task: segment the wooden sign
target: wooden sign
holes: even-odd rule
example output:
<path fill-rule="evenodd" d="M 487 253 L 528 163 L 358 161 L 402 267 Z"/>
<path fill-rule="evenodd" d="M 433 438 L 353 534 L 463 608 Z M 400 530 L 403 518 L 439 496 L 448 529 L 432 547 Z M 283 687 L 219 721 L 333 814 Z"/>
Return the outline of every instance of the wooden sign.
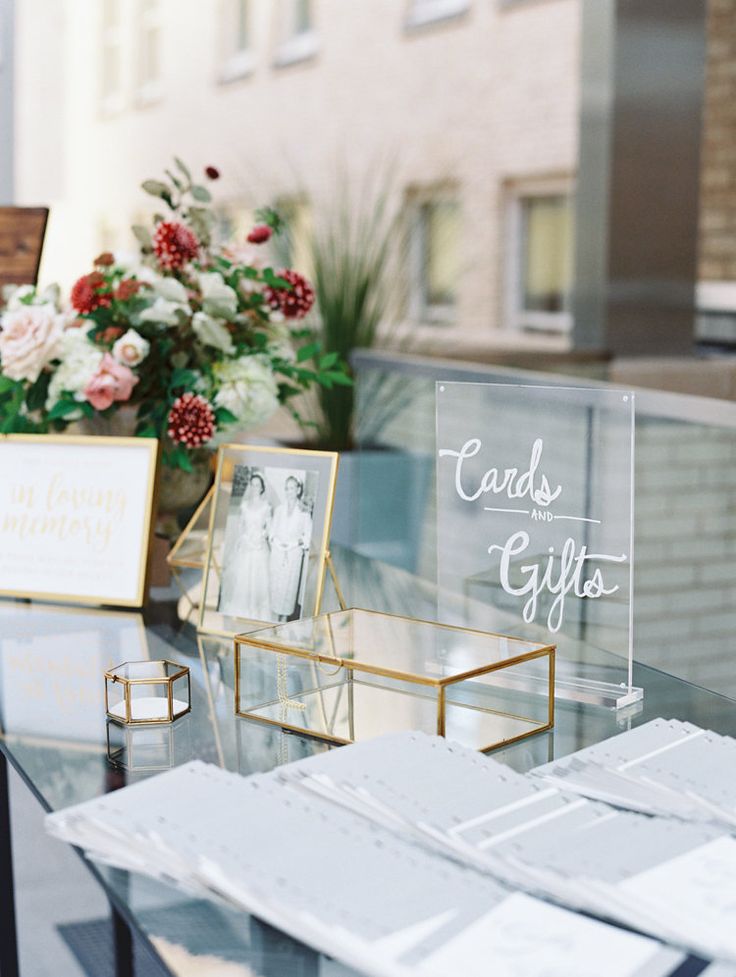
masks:
<path fill-rule="evenodd" d="M 0 595 L 85 604 L 138 607 L 145 602 L 147 565 L 153 525 L 154 490 L 159 446 L 155 439 L 26 435 L 0 436 Z"/>

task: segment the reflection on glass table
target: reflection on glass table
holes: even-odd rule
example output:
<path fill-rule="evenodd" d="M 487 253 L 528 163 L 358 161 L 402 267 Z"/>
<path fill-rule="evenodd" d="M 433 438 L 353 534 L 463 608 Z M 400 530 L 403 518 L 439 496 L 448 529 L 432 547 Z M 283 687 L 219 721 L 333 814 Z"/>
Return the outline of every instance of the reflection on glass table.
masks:
<path fill-rule="evenodd" d="M 66 609 L 15 602 L 0 602 L 0 718 L 2 751 L 47 810 L 58 810 L 152 775 L 168 764 L 196 758 L 248 775 L 331 748 L 326 742 L 235 716 L 235 678 L 233 641 L 197 634 L 192 624 L 177 617 L 174 592 L 169 599 L 151 604 L 142 615 Z M 195 901 L 164 885 L 99 866 L 89 866 L 131 927 L 145 940 L 154 940 L 175 973 L 182 972 L 169 951 L 212 955 L 250 967 L 259 977 L 282 977 L 286 975 L 334 977 L 348 973 L 302 945 L 254 919 L 213 904 Z M 736 735 L 736 704 L 728 699 L 648 667 L 636 666 L 634 680 L 646 690 L 644 700 L 629 710 L 608 710 L 582 702 L 558 701 L 555 728 L 494 752 L 494 756 L 523 771 L 660 715 L 688 720 L 725 734 Z M 192 712 L 171 724 L 171 739 L 117 744 L 127 755 L 116 754 L 111 761 L 105 717 L 103 671 L 113 664 L 144 659 L 168 659 L 190 668 Z M 432 620 L 436 597 L 429 585 L 406 572 L 339 550 L 334 559 L 349 604 Z M 567 651 L 604 673 L 610 663 L 608 657 L 585 646 Z M 503 631 L 503 621 L 487 619 L 482 611 L 467 604 L 467 626 Z M 326 611 L 337 607 L 334 595 L 327 594 Z"/>

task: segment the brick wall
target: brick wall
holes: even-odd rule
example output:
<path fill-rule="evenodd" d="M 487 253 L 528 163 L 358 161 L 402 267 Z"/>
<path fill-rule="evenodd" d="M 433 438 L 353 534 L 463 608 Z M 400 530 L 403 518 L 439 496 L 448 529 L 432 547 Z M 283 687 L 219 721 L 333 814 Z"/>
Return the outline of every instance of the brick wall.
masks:
<path fill-rule="evenodd" d="M 709 281 L 736 280 L 736 0 L 708 0 L 708 38 L 704 127 L 702 151 L 699 279 Z"/>

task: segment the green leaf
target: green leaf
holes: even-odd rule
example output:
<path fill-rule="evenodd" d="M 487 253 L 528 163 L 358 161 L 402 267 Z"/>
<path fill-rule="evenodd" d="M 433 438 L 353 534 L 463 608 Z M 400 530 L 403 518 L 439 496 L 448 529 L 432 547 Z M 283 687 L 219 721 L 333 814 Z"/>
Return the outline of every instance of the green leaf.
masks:
<path fill-rule="evenodd" d="M 174 156 L 173 158 L 176 166 L 189 182 L 191 182 L 191 174 L 187 166 L 183 162 L 180 158 Z"/>
<path fill-rule="evenodd" d="M 35 383 L 29 387 L 26 396 L 26 404 L 29 411 L 33 411 L 42 409 L 46 401 L 51 375 L 50 373 L 41 373 Z"/>
<path fill-rule="evenodd" d="M 181 182 L 170 170 L 166 169 L 165 172 L 177 190 L 181 192 L 183 189 L 183 185 Z"/>
<path fill-rule="evenodd" d="M 319 363 L 320 369 L 326 370 L 335 365 L 339 358 L 339 354 L 333 351 L 325 354 L 320 358 Z"/>
<path fill-rule="evenodd" d="M 191 186 L 190 191 L 191 194 L 194 199 L 202 203 L 209 203 L 212 199 L 209 191 L 204 187 L 196 184 Z"/>
<path fill-rule="evenodd" d="M 235 414 L 223 407 L 219 407 L 214 411 L 216 420 L 218 426 L 236 423 L 238 419 Z"/>
<path fill-rule="evenodd" d="M 169 196 L 169 189 L 167 185 L 161 181 L 148 179 L 141 184 L 142 189 L 148 194 L 165 199 Z"/>
<path fill-rule="evenodd" d="M 152 239 L 148 228 L 142 225 L 132 225 L 132 231 L 134 235 L 143 248 L 148 250 L 152 250 Z"/>
<path fill-rule="evenodd" d="M 329 377 L 333 383 L 339 386 L 350 387 L 354 385 L 352 378 L 343 372 L 337 371 L 330 371 L 324 375 Z"/>
<path fill-rule="evenodd" d="M 316 342 L 305 345 L 297 351 L 297 362 L 305 362 L 320 352 L 320 344 Z"/>
<path fill-rule="evenodd" d="M 61 399 L 50 409 L 48 416 L 50 420 L 60 419 L 66 417 L 70 414 L 74 413 L 82 407 L 82 404 L 72 399 Z"/>
<path fill-rule="evenodd" d="M 193 386 L 198 379 L 198 375 L 192 370 L 180 368 L 176 368 L 173 372 L 169 384 L 170 389 L 181 387 L 186 387 Z"/>

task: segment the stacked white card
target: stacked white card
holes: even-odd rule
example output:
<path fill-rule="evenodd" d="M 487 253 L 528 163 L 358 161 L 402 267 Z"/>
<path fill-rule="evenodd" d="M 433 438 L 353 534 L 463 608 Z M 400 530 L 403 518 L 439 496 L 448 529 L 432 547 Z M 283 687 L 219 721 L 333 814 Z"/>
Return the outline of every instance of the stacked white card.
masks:
<path fill-rule="evenodd" d="M 622 812 L 514 773 L 494 760 L 438 738 L 407 732 L 336 750 L 249 779 L 197 762 L 48 817 L 50 832 L 86 850 L 93 858 L 173 882 L 191 891 L 248 910 L 294 936 L 370 975 L 533 977 L 663 977 L 679 967 L 683 954 L 651 939 L 572 913 L 562 905 L 587 909 L 707 956 L 736 962 L 736 841 L 716 826 Z"/>
<path fill-rule="evenodd" d="M 561 788 L 626 809 L 718 825 L 726 831 L 736 832 L 736 740 L 685 722 L 657 719 L 536 769 L 534 773 Z"/>

